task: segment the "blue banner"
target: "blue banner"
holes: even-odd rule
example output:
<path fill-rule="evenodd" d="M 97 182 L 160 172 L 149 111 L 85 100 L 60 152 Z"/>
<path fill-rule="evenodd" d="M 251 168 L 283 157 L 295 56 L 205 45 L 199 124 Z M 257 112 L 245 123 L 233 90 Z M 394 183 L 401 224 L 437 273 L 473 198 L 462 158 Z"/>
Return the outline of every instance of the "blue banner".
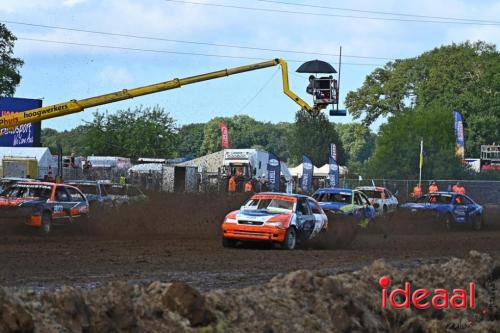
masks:
<path fill-rule="evenodd" d="M 312 188 L 313 171 L 314 167 L 312 162 L 310 158 L 308 156 L 304 155 L 303 156 L 303 169 L 301 183 L 301 188 L 303 192 L 307 193 L 311 192 Z"/>
<path fill-rule="evenodd" d="M 13 129 L 0 129 L 0 147 L 40 147 L 41 123 L 37 122 L 38 123 L 30 123 L 17 126 Z M 6 97 L 0 97 L 0 115 L 5 115 L 14 112 L 21 112 L 27 110 L 38 108 L 42 106 L 42 100 Z"/>
<path fill-rule="evenodd" d="M 278 192 L 280 187 L 280 161 L 278 157 L 274 154 L 270 152 L 269 153 L 267 167 L 268 189 L 273 192 Z"/>
<path fill-rule="evenodd" d="M 453 111 L 454 122 L 454 126 L 456 139 L 456 155 L 460 157 L 462 159 L 464 159 L 465 151 L 465 143 L 463 127 L 463 119 L 461 114 L 457 111 Z"/>
<path fill-rule="evenodd" d="M 339 168 L 337 163 L 335 159 L 333 159 L 330 155 L 329 160 L 329 171 L 330 187 L 338 187 L 339 185 Z"/>

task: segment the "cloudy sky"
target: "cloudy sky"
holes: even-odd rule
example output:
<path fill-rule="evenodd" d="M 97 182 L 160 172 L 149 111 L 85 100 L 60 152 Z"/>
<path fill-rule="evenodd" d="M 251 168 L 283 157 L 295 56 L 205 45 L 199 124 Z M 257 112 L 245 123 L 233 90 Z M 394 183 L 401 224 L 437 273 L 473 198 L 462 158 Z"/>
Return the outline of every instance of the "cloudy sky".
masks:
<path fill-rule="evenodd" d="M 500 1 L 433 0 L 409 1 L 387 0 L 370 1 L 366 0 L 330 1 L 281 0 L 295 5 L 287 5 L 279 2 L 250 0 L 68 0 L 22 1 L 0 0 L 0 18 L 19 39 L 16 43 L 15 54 L 26 62 L 21 71 L 23 78 L 16 92 L 17 97 L 44 98 L 44 105 L 76 99 L 202 73 L 279 57 L 289 60 L 291 87 L 309 102 L 309 97 L 305 92 L 307 77 L 294 73 L 300 62 L 317 58 L 329 61 L 337 67 L 339 46 L 343 48 L 341 91 L 342 101 L 348 91 L 359 87 L 367 74 L 390 59 L 412 57 L 440 45 L 478 39 L 500 45 Z M 249 115 L 263 121 L 292 121 L 298 107 L 281 92 L 281 78 L 275 67 L 258 71 L 196 84 L 174 90 L 98 107 L 99 111 L 114 111 L 127 107 L 161 105 L 167 109 L 180 125 L 195 122 L 204 122 L 216 116 Z M 72 128 L 92 118 L 93 108 L 81 113 L 45 121 L 42 126 L 61 130 Z M 31 26 L 26 24 L 31 24 L 146 37 L 137 38 Z M 438 17 L 472 19 L 472 24 L 433 23 L 428 21 L 441 21 Z M 215 46 L 205 44 L 222 44 L 274 50 L 270 51 Z M 386 15 L 369 11 L 429 16 L 435 18 Z M 352 121 L 350 117 L 332 119 L 341 122 Z M 497 21 L 491 25 L 482 21 Z M 69 45 L 54 42 L 75 43 Z M 240 7 L 261 9 L 251 10 Z M 95 46 L 74 45 L 90 44 Z"/>

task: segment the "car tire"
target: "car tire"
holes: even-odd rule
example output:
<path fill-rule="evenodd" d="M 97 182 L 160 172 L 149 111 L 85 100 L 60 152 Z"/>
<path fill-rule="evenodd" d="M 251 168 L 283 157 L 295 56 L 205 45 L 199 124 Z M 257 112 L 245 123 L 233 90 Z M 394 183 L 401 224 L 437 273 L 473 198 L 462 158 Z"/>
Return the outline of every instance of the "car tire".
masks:
<path fill-rule="evenodd" d="M 473 222 L 473 226 L 474 230 L 478 231 L 482 229 L 483 227 L 483 217 L 480 215 L 476 215 L 474 218 Z"/>
<path fill-rule="evenodd" d="M 285 237 L 285 238 L 282 244 L 282 248 L 286 250 L 294 250 L 297 243 L 297 235 L 296 231 L 294 227 L 289 227 L 287 230 Z"/>
<path fill-rule="evenodd" d="M 44 212 L 42 215 L 42 224 L 40 230 L 43 235 L 46 235 L 50 233 L 52 227 L 52 223 L 50 214 L 48 212 Z"/>
<path fill-rule="evenodd" d="M 232 248 L 236 246 L 237 241 L 233 239 L 228 239 L 230 238 L 223 237 L 222 240 L 222 244 L 224 248 Z"/>
<path fill-rule="evenodd" d="M 445 230 L 450 231 L 453 229 L 453 219 L 451 215 L 450 214 L 446 214 L 443 219 Z"/>

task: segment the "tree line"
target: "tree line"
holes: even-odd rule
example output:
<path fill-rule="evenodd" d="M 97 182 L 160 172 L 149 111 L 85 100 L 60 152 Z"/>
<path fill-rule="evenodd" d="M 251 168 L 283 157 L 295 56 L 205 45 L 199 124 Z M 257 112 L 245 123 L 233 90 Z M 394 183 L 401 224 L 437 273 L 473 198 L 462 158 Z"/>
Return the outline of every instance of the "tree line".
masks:
<path fill-rule="evenodd" d="M 221 150 L 219 123 L 224 120 L 228 124 L 231 148 L 259 148 L 274 152 L 291 165 L 301 163 L 303 154 L 308 155 L 318 167 L 327 162 L 330 143 L 337 143 L 339 164 L 348 165 L 351 176 L 362 175 L 369 178 L 417 178 L 419 169 L 420 140 L 424 140 L 424 178 L 477 178 L 456 156 L 452 111 L 460 111 L 464 118 L 465 145 L 466 157 L 479 158 L 480 146 L 484 144 L 500 143 L 500 54 L 495 45 L 479 41 L 440 46 L 415 57 L 387 62 L 385 66 L 377 68 L 367 75 L 361 87 L 348 93 L 344 103 L 351 114 L 360 123 L 334 124 L 323 114 L 314 116 L 302 111 L 296 112 L 295 122 L 274 124 L 257 120 L 245 115 L 212 119 L 206 123 L 198 123 L 179 126 L 163 106 L 134 108 L 111 113 L 93 113 L 93 119 L 67 131 L 46 128 L 42 129 L 42 143 L 56 153 L 61 145 L 64 154 L 127 156 L 133 158 L 154 156 L 167 158 L 187 156 L 195 157 Z M 14 57 L 13 49 L 16 37 L 0 22 L 0 96 L 13 96 L 21 79 L 20 70 L 24 60 Z M 368 126 L 382 116 L 385 121 L 375 135 Z M 488 172 L 478 176 L 500 180 L 499 172 Z"/>

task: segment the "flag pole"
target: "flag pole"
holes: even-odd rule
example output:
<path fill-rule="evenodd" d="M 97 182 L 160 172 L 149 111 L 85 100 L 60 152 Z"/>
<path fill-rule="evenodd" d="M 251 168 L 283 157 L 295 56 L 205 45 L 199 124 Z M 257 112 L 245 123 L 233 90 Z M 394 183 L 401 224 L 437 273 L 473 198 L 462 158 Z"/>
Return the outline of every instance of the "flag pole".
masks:
<path fill-rule="evenodd" d="M 423 160 L 423 138 L 421 141 L 420 149 L 420 153 L 419 170 L 419 187 L 421 187 L 422 174 Z"/>

